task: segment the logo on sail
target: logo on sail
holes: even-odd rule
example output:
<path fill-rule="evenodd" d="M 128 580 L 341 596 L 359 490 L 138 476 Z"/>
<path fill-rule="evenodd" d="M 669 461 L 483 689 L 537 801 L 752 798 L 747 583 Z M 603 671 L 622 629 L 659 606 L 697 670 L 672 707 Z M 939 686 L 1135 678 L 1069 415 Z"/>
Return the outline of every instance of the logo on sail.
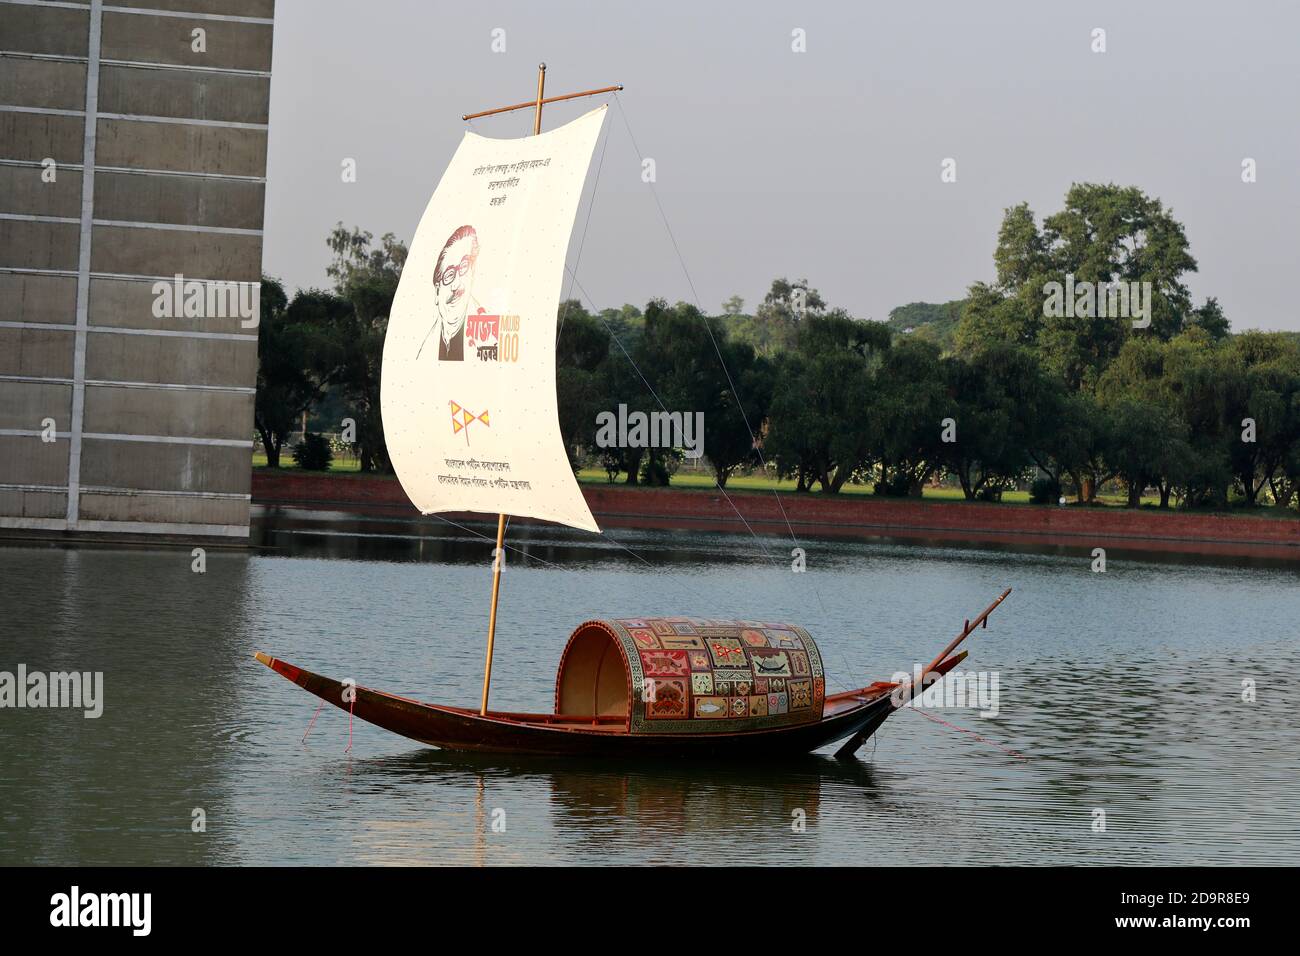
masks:
<path fill-rule="evenodd" d="M 489 413 L 488 409 L 477 415 L 454 401 L 449 401 L 449 403 L 453 434 L 458 434 L 464 430 L 468 447 L 469 443 L 469 429 L 471 424 L 478 421 L 490 428 Z"/>
<path fill-rule="evenodd" d="M 475 314 L 467 317 L 465 329 L 465 341 L 470 354 L 476 354 L 480 361 L 517 362 L 519 357 L 519 336 L 520 316 L 514 315 L 488 314 L 485 308 L 480 307 Z"/>

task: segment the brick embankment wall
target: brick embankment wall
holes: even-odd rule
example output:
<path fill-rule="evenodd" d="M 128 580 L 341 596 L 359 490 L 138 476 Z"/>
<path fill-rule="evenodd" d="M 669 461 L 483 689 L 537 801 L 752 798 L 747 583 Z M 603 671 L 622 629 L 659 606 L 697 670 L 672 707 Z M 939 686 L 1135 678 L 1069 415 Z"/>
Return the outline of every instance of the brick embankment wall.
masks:
<path fill-rule="evenodd" d="M 762 493 L 629 488 L 621 485 L 583 485 L 583 493 L 601 526 L 684 529 L 784 535 L 862 538 L 891 537 L 947 541 L 979 541 L 1080 547 L 1113 546 L 1188 553 L 1274 556 L 1300 560 L 1300 519 L 1116 509 L 881 499 L 861 496 L 831 497 Z M 252 493 L 254 505 L 368 511 L 411 516 L 417 514 L 396 479 L 256 470 L 253 475 Z"/>

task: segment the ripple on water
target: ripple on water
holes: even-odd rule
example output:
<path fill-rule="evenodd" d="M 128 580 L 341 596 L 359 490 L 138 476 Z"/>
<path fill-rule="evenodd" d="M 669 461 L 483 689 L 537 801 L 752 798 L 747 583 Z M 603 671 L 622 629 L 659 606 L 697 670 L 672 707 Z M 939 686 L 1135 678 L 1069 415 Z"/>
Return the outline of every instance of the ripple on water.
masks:
<path fill-rule="evenodd" d="M 619 530 L 619 547 L 541 529 L 520 529 L 520 546 L 550 563 L 511 565 L 501 606 L 492 700 L 500 708 L 546 709 L 556 662 L 570 627 L 588 617 L 681 613 L 799 621 L 819 639 L 832 688 L 885 677 L 929 655 L 1006 584 L 1018 590 L 974 641 L 967 667 L 998 673 L 1000 698 L 995 719 L 965 708 L 936 714 L 986 741 L 910 714 L 896 714 L 850 764 L 822 755 L 748 765 L 552 760 L 455 755 L 424 748 L 357 722 L 349 755 L 347 714 L 326 706 L 303 744 L 317 701 L 251 659 L 257 649 L 341 678 L 428 700 L 465 704 L 479 699 L 486 586 L 483 543 L 407 525 L 391 543 L 385 523 L 368 523 L 361 539 L 314 533 L 311 544 L 270 555 L 209 553 L 207 575 L 194 575 L 178 552 L 0 548 L 0 571 L 13 611 L 0 626 L 0 668 L 102 670 L 106 712 L 96 721 L 68 712 L 14 711 L 5 721 L 6 774 L 0 774 L 0 862 L 317 864 L 712 863 L 1300 863 L 1300 743 L 1294 682 L 1277 668 L 1295 646 L 1300 599 L 1293 570 L 1223 566 L 1210 568 L 1114 559 L 1103 577 L 1072 556 L 807 540 L 809 574 L 778 573 L 751 539 Z M 197 841 L 188 826 L 194 808 L 205 809 L 210 829 Z"/>

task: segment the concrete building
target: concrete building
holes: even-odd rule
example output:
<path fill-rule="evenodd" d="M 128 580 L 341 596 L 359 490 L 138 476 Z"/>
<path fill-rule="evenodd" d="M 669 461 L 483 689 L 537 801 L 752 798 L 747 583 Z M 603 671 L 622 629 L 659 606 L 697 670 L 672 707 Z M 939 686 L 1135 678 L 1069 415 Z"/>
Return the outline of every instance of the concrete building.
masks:
<path fill-rule="evenodd" d="M 254 302 L 260 278 L 274 0 L 0 0 L 0 532 L 247 538 L 257 349 L 257 322 L 230 305 L 229 292 Z M 188 284 L 174 301 L 178 275 Z"/>

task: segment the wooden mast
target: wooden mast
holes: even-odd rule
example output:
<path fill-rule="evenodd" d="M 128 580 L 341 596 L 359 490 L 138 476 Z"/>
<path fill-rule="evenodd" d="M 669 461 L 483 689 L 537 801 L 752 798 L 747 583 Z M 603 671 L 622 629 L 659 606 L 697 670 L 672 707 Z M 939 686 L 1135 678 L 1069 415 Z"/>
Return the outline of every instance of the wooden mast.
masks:
<path fill-rule="evenodd" d="M 540 134 L 541 130 L 541 119 L 544 95 L 544 89 L 546 65 L 543 61 L 539 66 L 534 121 L 534 135 Z"/>
<path fill-rule="evenodd" d="M 495 630 L 499 597 L 501 569 L 505 559 L 504 542 L 506 515 L 502 512 L 498 517 L 498 524 L 493 566 L 493 574 L 484 676 L 482 689 L 480 715 L 486 716 L 487 712 L 493 656 Z M 534 135 L 540 134 L 542 109 L 544 101 L 544 89 L 546 65 L 543 61 L 539 66 L 536 97 L 534 105 Z M 486 115 L 496 112 L 504 112 L 518 107 L 507 107 L 500 110 L 475 115 Z M 570 98 L 587 94 L 573 94 Z"/>
<path fill-rule="evenodd" d="M 492 666 L 495 628 L 499 596 L 501 567 L 504 561 L 504 539 L 506 515 L 502 512 L 498 517 L 496 544 L 493 556 L 493 575 L 484 677 L 483 683 L 480 714 L 486 716 Z"/>

